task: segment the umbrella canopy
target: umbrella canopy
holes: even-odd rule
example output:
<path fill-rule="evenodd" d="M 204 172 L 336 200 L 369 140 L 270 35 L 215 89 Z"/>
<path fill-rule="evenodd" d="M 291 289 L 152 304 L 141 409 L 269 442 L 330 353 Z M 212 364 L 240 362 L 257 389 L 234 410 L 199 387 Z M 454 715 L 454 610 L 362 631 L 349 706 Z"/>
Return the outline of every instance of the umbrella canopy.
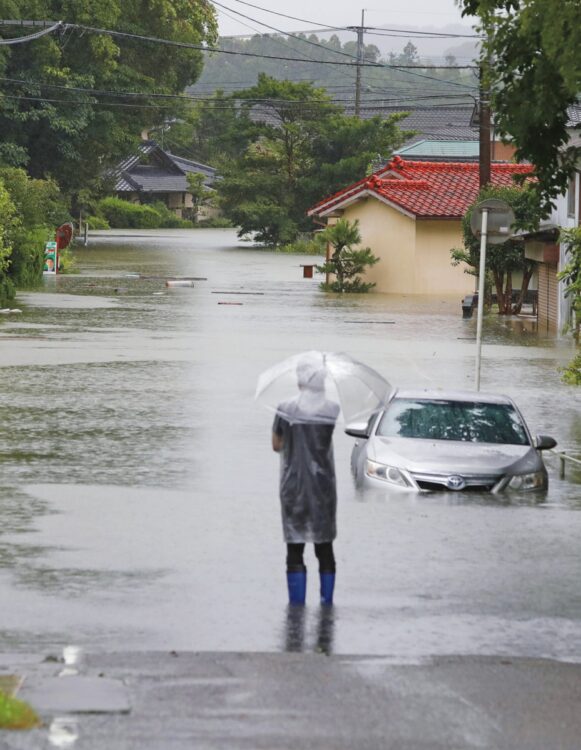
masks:
<path fill-rule="evenodd" d="M 337 419 L 347 423 L 365 421 L 385 404 L 393 390 L 391 385 L 375 370 L 344 353 L 309 351 L 288 358 L 262 373 L 258 380 L 255 397 L 257 401 L 291 423 L 334 423 Z"/>

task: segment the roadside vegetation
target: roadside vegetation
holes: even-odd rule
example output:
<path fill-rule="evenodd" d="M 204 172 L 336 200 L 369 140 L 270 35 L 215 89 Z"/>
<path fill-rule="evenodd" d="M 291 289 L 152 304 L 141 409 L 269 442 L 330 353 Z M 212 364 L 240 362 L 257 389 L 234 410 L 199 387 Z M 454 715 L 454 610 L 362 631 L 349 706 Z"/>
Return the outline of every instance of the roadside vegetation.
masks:
<path fill-rule="evenodd" d="M 560 241 L 568 247 L 568 261 L 564 268 L 558 275 L 559 279 L 566 285 L 565 297 L 570 298 L 574 317 L 572 333 L 577 344 L 579 347 L 581 335 L 581 227 L 560 231 Z M 563 371 L 563 381 L 572 385 L 581 385 L 581 351 Z"/>
<path fill-rule="evenodd" d="M 0 691 L 0 730 L 23 730 L 32 729 L 41 726 L 41 722 L 37 714 L 28 704 L 13 697 L 7 693 Z"/>
<path fill-rule="evenodd" d="M 578 53 L 581 43 L 581 3 L 550 0 L 460 0 L 464 16 L 474 16 L 480 25 L 483 41 L 482 58 L 484 62 L 486 82 L 491 86 L 495 128 L 498 134 L 516 145 L 517 161 L 528 161 L 533 164 L 537 180 L 532 186 L 547 213 L 553 199 L 564 193 L 581 155 L 581 147 L 570 141 L 567 129 L 569 119 L 568 108 L 577 104 L 581 87 L 581 57 Z"/>
<path fill-rule="evenodd" d="M 32 288 L 38 284 L 41 278 L 44 261 L 44 246 L 46 241 L 54 238 L 55 229 L 61 224 L 71 219 L 67 205 L 55 181 L 30 178 L 24 170 L 11 167 L 0 167 L 0 306 L 4 307 L 13 301 L 16 288 Z"/>
<path fill-rule="evenodd" d="M 138 204 L 114 197 L 108 197 L 99 201 L 96 206 L 96 217 L 98 221 L 92 223 L 101 223 L 101 228 L 138 228 L 143 229 L 166 228 L 191 228 L 194 223 L 179 218 L 161 202 L 145 205 Z"/>
<path fill-rule="evenodd" d="M 376 284 L 363 281 L 362 277 L 368 268 L 379 262 L 379 258 L 373 255 L 370 248 L 353 248 L 361 243 L 361 237 L 357 221 L 351 222 L 345 219 L 340 219 L 335 225 L 329 226 L 323 231 L 317 235 L 317 242 L 324 248 L 328 242 L 332 247 L 333 251 L 328 262 L 316 267 L 318 272 L 332 275 L 333 279 L 320 285 L 322 290 L 340 293 L 365 293 L 371 290 Z"/>
<path fill-rule="evenodd" d="M 511 239 L 500 245 L 488 244 L 486 250 L 487 278 L 485 284 L 485 300 L 489 308 L 493 288 L 496 294 L 499 315 L 510 315 L 520 313 L 535 267 L 534 262 L 525 258 L 523 241 Z M 476 205 L 484 200 L 492 198 L 503 200 L 513 209 L 516 221 L 516 229 L 534 229 L 542 216 L 542 210 L 532 187 L 501 187 L 489 185 L 480 191 L 476 200 L 468 210 L 462 221 L 463 247 L 452 249 L 451 254 L 453 266 L 464 262 L 467 266 L 466 273 L 476 277 L 479 271 L 480 255 L 480 240 L 473 235 L 470 224 L 472 213 Z M 522 282 L 513 303 L 513 277 L 516 272 L 522 272 Z"/>
<path fill-rule="evenodd" d="M 138 146 L 141 130 L 181 117 L 187 105 L 177 97 L 200 76 L 203 64 L 202 51 L 186 45 L 213 44 L 217 38 L 216 14 L 210 3 L 193 0 L 160 0 L 146 13 L 140 0 L 110 0 L 100 3 L 88 0 L 64 3 L 59 0 L 21 0 L 4 4 L 5 19 L 41 20 L 66 18 L 66 22 L 183 42 L 186 46 L 167 52 L 167 46 L 149 44 L 145 55 L 135 41 L 71 28 L 66 33 L 66 44 L 59 33 L 48 34 L 29 43 L 10 45 L 8 37 L 25 37 L 27 30 L 14 24 L 2 30 L 5 43 L 0 54 L 0 72 L 6 85 L 0 115 L 0 305 L 4 307 L 14 299 L 15 288 L 38 285 L 42 277 L 45 241 L 53 239 L 57 226 L 84 211 L 103 192 L 102 175 Z M 139 91 L 138 105 L 134 96 L 130 105 L 111 92 Z"/>

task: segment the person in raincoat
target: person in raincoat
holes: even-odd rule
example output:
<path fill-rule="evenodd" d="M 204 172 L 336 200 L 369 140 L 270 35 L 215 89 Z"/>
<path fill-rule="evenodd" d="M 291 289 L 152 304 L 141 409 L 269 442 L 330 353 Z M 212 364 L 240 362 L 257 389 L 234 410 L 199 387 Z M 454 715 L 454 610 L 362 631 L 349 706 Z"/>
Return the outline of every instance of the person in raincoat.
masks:
<path fill-rule="evenodd" d="M 325 393 L 325 369 L 306 359 L 297 365 L 298 396 L 291 401 L 280 404 L 273 423 L 272 438 L 272 449 L 281 454 L 280 495 L 284 538 L 287 545 L 287 581 L 290 604 L 305 604 L 307 573 L 303 558 L 305 543 L 313 543 L 319 564 L 321 604 L 332 604 L 336 569 L 333 546 L 336 535 L 336 511 L 337 501 L 332 436 L 340 408 L 338 404 L 327 399 Z"/>

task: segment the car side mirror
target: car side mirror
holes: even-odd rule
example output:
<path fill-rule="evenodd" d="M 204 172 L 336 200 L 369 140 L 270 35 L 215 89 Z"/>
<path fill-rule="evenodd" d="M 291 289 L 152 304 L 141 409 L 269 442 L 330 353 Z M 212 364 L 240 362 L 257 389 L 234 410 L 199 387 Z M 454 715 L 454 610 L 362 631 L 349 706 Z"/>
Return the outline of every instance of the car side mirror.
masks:
<path fill-rule="evenodd" d="M 537 435 L 533 441 L 534 447 L 538 450 L 547 450 L 555 448 L 557 445 L 557 441 L 553 438 L 549 436 L 545 435 Z"/>
<path fill-rule="evenodd" d="M 346 426 L 345 431 L 346 434 L 352 437 L 359 438 L 367 439 L 369 436 L 369 434 L 366 423 L 356 423 Z"/>

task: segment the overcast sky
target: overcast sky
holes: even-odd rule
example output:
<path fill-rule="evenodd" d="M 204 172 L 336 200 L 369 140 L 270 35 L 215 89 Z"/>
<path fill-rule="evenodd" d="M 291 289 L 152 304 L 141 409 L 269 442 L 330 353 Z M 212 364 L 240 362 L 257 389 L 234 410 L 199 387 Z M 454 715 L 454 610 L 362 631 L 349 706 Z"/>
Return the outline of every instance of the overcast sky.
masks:
<path fill-rule="evenodd" d="M 236 11 L 285 31 L 307 30 L 321 26 L 346 26 L 360 24 L 362 6 L 347 0 L 272 0 L 251 0 L 247 3 L 243 3 L 238 0 L 220 0 L 220 4 L 231 10 L 217 8 L 221 35 L 234 35 L 250 33 L 257 29 L 267 34 L 268 29 L 261 27 L 254 21 L 237 16 L 232 11 Z M 440 27 L 450 24 L 459 23 L 469 27 L 472 21 L 462 18 L 459 9 L 453 0 L 398 0 L 388 2 L 376 0 L 371 0 L 370 6 L 365 8 L 365 26 Z M 307 23 L 281 17 L 258 9 L 252 5 L 307 20 Z"/>

